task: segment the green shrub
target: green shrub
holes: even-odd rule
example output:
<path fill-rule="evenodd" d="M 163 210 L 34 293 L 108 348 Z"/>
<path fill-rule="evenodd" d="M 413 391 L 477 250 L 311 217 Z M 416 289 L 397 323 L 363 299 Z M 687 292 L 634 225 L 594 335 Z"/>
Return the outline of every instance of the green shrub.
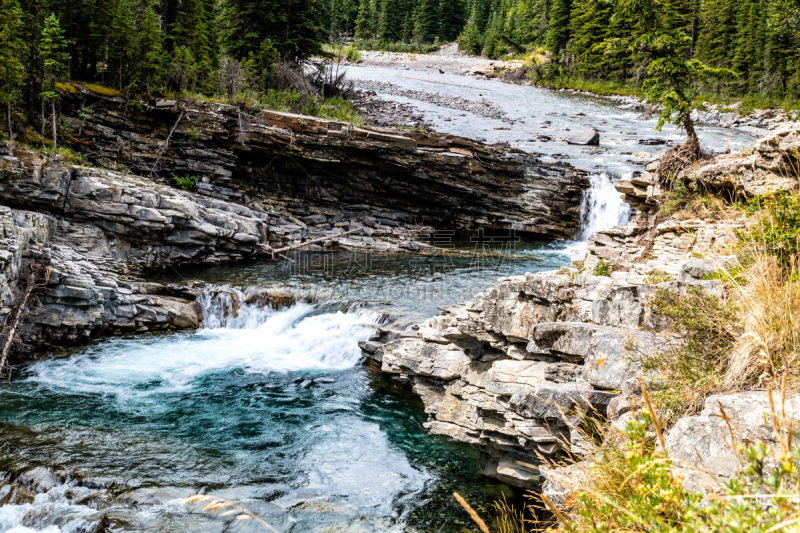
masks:
<path fill-rule="evenodd" d="M 600 260 L 598 264 L 593 271 L 593 275 L 598 276 L 606 276 L 606 277 L 610 276 L 613 270 L 613 263 L 609 261 L 608 263 L 604 260 Z"/>
<path fill-rule="evenodd" d="M 652 425 L 648 410 L 641 410 L 625 429 L 625 438 L 609 438 L 592 453 L 585 480 L 573 480 L 574 495 L 571 500 L 570 519 L 561 516 L 559 526 L 549 531 L 584 533 L 635 532 L 692 533 L 761 533 L 783 531 L 798 532 L 800 508 L 800 449 L 789 450 L 790 439 L 782 439 L 780 449 L 770 449 L 762 443 L 751 444 L 747 447 L 737 446 L 741 469 L 739 474 L 706 496 L 684 489 L 682 476 L 672 474 L 673 462 L 664 451 L 656 447 L 647 430 Z"/>
<path fill-rule="evenodd" d="M 86 165 L 86 159 L 84 155 L 78 152 L 76 152 L 67 147 L 60 147 L 57 149 L 57 153 L 65 158 L 65 162 L 70 164 L 79 165 Z"/>
<path fill-rule="evenodd" d="M 759 220 L 747 230 L 739 232 L 738 236 L 742 240 L 758 248 L 760 252 L 776 257 L 783 273 L 787 275 L 794 270 L 797 265 L 800 240 L 800 197 L 786 192 L 774 192 L 755 199 L 747 206 L 750 212 L 759 214 Z"/>
<path fill-rule="evenodd" d="M 658 270 L 654 270 L 646 276 L 645 276 L 644 280 L 646 283 L 655 285 L 661 283 L 671 281 L 675 279 L 672 275 Z"/>
<path fill-rule="evenodd" d="M 682 343 L 665 345 L 663 350 L 642 360 L 642 369 L 652 372 L 669 385 L 653 393 L 654 399 L 669 424 L 681 416 L 699 412 L 707 396 L 719 390 L 725 374 L 731 350 L 742 330 L 737 314 L 738 310 L 731 299 L 724 301 L 705 292 L 699 286 L 693 286 L 684 292 L 659 287 L 649 303 L 660 323 L 657 329 L 664 329 L 680 338 Z"/>
<path fill-rule="evenodd" d="M 347 46 L 343 51 L 345 57 L 349 62 L 353 62 L 358 60 L 360 56 L 360 53 L 357 47 L 352 45 Z"/>
<path fill-rule="evenodd" d="M 181 177 L 177 176 L 173 176 L 173 180 L 175 181 L 178 186 L 184 190 L 188 190 L 192 189 L 200 178 L 200 176 L 183 176 Z"/>

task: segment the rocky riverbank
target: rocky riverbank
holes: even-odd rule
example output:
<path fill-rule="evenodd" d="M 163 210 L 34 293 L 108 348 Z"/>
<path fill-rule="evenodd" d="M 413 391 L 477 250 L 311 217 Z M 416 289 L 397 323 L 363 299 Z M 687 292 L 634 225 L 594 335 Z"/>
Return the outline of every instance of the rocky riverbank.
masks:
<path fill-rule="evenodd" d="M 384 329 L 362 345 L 363 354 L 396 379 L 409 384 L 425 403 L 428 431 L 470 444 L 481 451 L 481 469 L 488 475 L 521 487 L 544 490 L 555 501 L 564 501 L 564 487 L 558 482 L 572 471 L 547 469 L 544 464 L 566 450 L 581 456 L 584 440 L 578 428 L 584 415 L 601 416 L 616 428 L 623 428 L 636 404 L 641 405 L 641 385 L 653 378 L 641 369 L 642 359 L 683 341 L 669 333 L 650 302 L 656 292 L 664 290 L 679 294 L 698 289 L 717 298 L 727 297 L 722 281 L 707 277 L 736 258 L 726 256 L 747 220 L 681 217 L 656 220 L 648 208 L 661 200 L 651 174 L 639 173 L 637 182 L 617 182 L 616 187 L 640 214 L 626 226 L 618 226 L 592 234 L 584 256 L 574 260 L 571 268 L 498 280 L 498 285 L 460 304 L 440 309 L 436 316 L 404 333 Z M 725 422 L 717 416 L 721 407 L 730 415 L 741 438 L 769 437 L 767 397 L 763 390 L 710 397 L 700 415 L 679 420 L 666 435 L 667 450 L 685 466 L 687 483 L 699 490 L 705 487 L 704 476 L 729 477 L 736 468 L 736 458 Z M 753 155 L 719 159 L 680 178 L 697 179 L 717 188 L 723 183 L 744 196 L 770 189 L 798 189 L 797 166 L 776 164 L 796 151 L 800 128 L 792 124 L 753 144 Z"/>
<path fill-rule="evenodd" d="M 574 236 L 580 224 L 580 199 L 589 182 L 584 173 L 566 165 L 547 163 L 518 150 L 490 145 L 453 135 L 415 131 L 355 128 L 339 122 L 268 111 L 252 114 L 226 104 L 165 100 L 126 103 L 122 98 L 97 94 L 84 87 L 69 96 L 66 105 L 76 117 L 82 105 L 93 109 L 71 144 L 97 165 L 108 169 L 121 164 L 140 174 L 165 182 L 175 177 L 200 177 L 194 186 L 198 194 L 237 203 L 262 213 L 332 223 L 327 218 L 341 215 L 339 228 L 355 216 L 369 216 L 386 226 L 431 225 L 466 232 L 477 229 L 514 230 L 533 236 L 564 238 Z M 165 142 L 174 127 L 168 146 Z"/>
<path fill-rule="evenodd" d="M 0 145 L 1 222 L 3 243 L 0 270 L 0 320 L 9 314 L 31 267 L 40 264 L 50 269 L 35 312 L 24 321 L 16 359 L 29 357 L 39 348 L 61 347 L 102 335 L 162 329 L 196 328 L 200 323 L 195 291 L 149 282 L 153 273 L 191 263 L 215 263 L 270 256 L 268 251 L 315 240 L 310 249 L 340 249 L 385 253 L 422 253 L 439 251 L 426 242 L 427 223 L 464 232 L 481 227 L 553 237 L 573 236 L 579 227 L 581 192 L 590 185 L 584 173 L 566 165 L 543 163 L 521 152 L 443 134 L 355 128 L 347 124 L 267 110 L 256 116 L 222 104 L 168 101 L 130 102 L 117 95 L 73 87 L 65 108 L 80 114 L 81 126 L 69 143 L 95 166 L 68 164 L 63 157 Z M 174 187 L 176 177 L 188 180 L 188 191 Z"/>

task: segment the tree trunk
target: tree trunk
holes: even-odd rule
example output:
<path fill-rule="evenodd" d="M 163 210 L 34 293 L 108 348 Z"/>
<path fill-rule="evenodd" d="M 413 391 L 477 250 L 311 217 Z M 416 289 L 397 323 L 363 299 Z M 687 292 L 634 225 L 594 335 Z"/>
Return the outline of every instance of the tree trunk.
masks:
<path fill-rule="evenodd" d="M 5 366 L 9 352 L 15 338 L 17 329 L 21 319 L 24 316 L 27 303 L 36 285 L 36 272 L 33 267 L 27 279 L 25 290 L 18 300 L 17 304 L 7 318 L 7 324 L 6 335 L 2 350 L 0 353 L 0 374 Z"/>
<path fill-rule="evenodd" d="M 7 103 L 7 119 L 9 143 L 13 143 L 13 131 L 12 127 L 11 108 L 11 104 L 10 99 Z"/>
<path fill-rule="evenodd" d="M 41 100 L 41 119 L 40 132 L 43 137 L 46 135 L 45 130 L 46 126 L 45 111 L 45 102 L 43 97 Z"/>
<path fill-rule="evenodd" d="M 72 80 L 72 67 L 74 51 L 73 26 L 73 0 L 68 0 L 67 5 L 67 14 L 66 37 L 68 47 L 67 70 L 67 76 Z"/>
<path fill-rule="evenodd" d="M 683 125 L 687 133 L 689 140 L 693 139 L 698 140 L 696 132 L 694 128 L 694 124 L 689 114 L 684 117 Z"/>
<path fill-rule="evenodd" d="M 56 116 L 55 101 L 53 101 L 51 105 L 52 105 L 52 123 L 53 143 L 53 147 L 54 153 L 57 149 L 57 139 L 56 120 Z"/>

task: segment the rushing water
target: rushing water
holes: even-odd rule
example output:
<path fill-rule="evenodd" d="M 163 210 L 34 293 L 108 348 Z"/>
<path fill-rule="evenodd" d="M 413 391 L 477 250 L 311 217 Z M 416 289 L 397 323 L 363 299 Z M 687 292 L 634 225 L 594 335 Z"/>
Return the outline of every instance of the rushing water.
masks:
<path fill-rule="evenodd" d="M 540 156 L 545 161 L 565 161 L 590 173 L 592 188 L 586 192 L 582 239 L 594 231 L 628 221 L 629 209 L 612 186 L 612 180 L 622 178 L 659 156 L 667 146 L 681 140 L 681 132 L 671 125 L 666 125 L 661 132 L 654 131 L 657 116 L 644 116 L 642 111 L 626 109 L 606 98 L 455 75 L 439 73 L 437 69 L 406 70 L 382 67 L 352 67 L 347 70 L 348 76 L 358 82 L 391 83 L 401 90 L 410 90 L 438 95 L 487 102 L 503 113 L 506 119 L 487 119 L 472 113 L 401 96 L 378 93 L 383 98 L 416 106 L 438 131 L 484 140 L 489 143 L 505 142 L 524 151 Z M 697 130 L 704 150 L 721 151 L 749 146 L 753 138 L 743 131 L 698 125 Z M 576 132 L 595 128 L 600 134 L 600 146 L 577 146 L 558 141 Z"/>
<path fill-rule="evenodd" d="M 426 433 L 421 424 L 427 419 L 418 401 L 360 362 L 359 340 L 366 340 L 380 323 L 401 327 L 434 314 L 436 304 L 455 302 L 494 283 L 499 276 L 557 267 L 570 257 L 551 246 L 514 242 L 515 250 L 500 242 L 489 246 L 506 248 L 506 259 L 373 257 L 367 270 L 352 266 L 367 259 L 356 254 L 294 254 L 295 263 L 256 263 L 184 271 L 171 282 L 202 276 L 211 281 L 229 281 L 245 287 L 293 292 L 315 303 L 301 302 L 279 310 L 241 304 L 244 294 L 238 290 L 201 297 L 205 328 L 193 333 L 163 334 L 104 340 L 67 357 L 45 360 L 25 368 L 0 394 L 0 421 L 2 429 L 2 470 L 22 470 L 37 466 L 70 473 L 73 480 L 55 487 L 31 504 L 0 506 L 0 531 L 91 531 L 102 515 L 123 531 L 221 531 L 223 523 L 180 506 L 180 499 L 202 490 L 238 500 L 282 531 L 456 531 L 472 527 L 451 500 L 455 489 L 477 504 L 485 505 L 504 494 L 513 500 L 514 490 L 479 473 L 477 452 Z"/>
<path fill-rule="evenodd" d="M 12 383 L 0 386 L 0 473 L 29 471 L 47 491 L 30 503 L 0 505 L 0 532 L 226 531 L 226 522 L 179 503 L 195 492 L 214 493 L 240 502 L 283 531 L 459 531 L 475 529 L 450 496 L 455 489 L 476 505 L 485 505 L 500 497 L 518 498 L 520 493 L 479 473 L 477 451 L 427 434 L 422 425 L 427 418 L 417 398 L 362 363 L 357 342 L 368 338 L 380 324 L 403 328 L 433 315 L 437 307 L 467 299 L 504 276 L 555 268 L 568 263 L 575 243 L 524 243 L 511 236 L 452 243 L 443 233 L 434 244 L 481 252 L 489 248 L 502 254 L 391 257 L 365 253 L 293 254 L 295 262 L 249 263 L 182 270 L 151 281 L 188 282 L 194 278 L 239 288 L 203 295 L 204 327 L 197 331 L 109 339 L 39 362 L 17 372 Z M 515 144 L 554 160 L 569 152 L 573 165 L 590 170 L 592 186 L 584 198 L 583 234 L 626 221 L 628 214 L 611 182 L 647 158 L 625 153 L 642 149 L 652 156 L 661 148 L 633 146 L 636 137 L 653 136 L 652 125 L 600 100 L 499 83 L 444 76 L 434 80 L 403 78 L 399 71 L 357 70 L 389 81 L 469 97 L 489 96 L 516 121 L 513 130 L 494 130 L 503 123 L 425 104 L 427 113 L 452 117 L 440 130 Z M 524 141 L 545 115 L 552 118 L 545 129 L 585 123 L 606 129 L 600 148 Z M 298 297 L 298 303 L 278 310 L 242 304 L 243 294 L 256 290 L 282 291 Z M 717 129 L 702 137 L 718 149 L 733 137 L 729 133 Z M 258 530 L 254 523 L 239 523 L 236 528 Z"/>

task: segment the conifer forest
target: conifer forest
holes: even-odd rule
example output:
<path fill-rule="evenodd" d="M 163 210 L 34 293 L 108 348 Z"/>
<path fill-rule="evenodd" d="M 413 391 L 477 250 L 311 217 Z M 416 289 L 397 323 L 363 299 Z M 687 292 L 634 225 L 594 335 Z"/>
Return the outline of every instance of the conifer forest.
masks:
<path fill-rule="evenodd" d="M 457 40 L 462 51 L 491 58 L 516 57 L 534 58 L 539 78 L 606 80 L 636 87 L 647 78 L 643 35 L 666 39 L 673 55 L 732 73 L 723 83 L 718 78 L 695 81 L 707 92 L 723 91 L 734 96 L 755 95 L 793 101 L 800 95 L 800 0 L 648 0 L 646 8 L 656 13 L 658 32 L 644 26 L 639 9 L 626 9 L 622 0 L 13 0 L 0 0 L 0 102 L 7 110 L 27 108 L 29 113 L 58 99 L 57 84 L 70 78 L 120 90 L 150 91 L 156 88 L 210 95 L 234 95 L 244 90 L 267 91 L 277 65 L 326 55 L 325 43 L 355 40 L 355 46 L 379 48 L 391 43 L 405 43 L 419 49 Z"/>

